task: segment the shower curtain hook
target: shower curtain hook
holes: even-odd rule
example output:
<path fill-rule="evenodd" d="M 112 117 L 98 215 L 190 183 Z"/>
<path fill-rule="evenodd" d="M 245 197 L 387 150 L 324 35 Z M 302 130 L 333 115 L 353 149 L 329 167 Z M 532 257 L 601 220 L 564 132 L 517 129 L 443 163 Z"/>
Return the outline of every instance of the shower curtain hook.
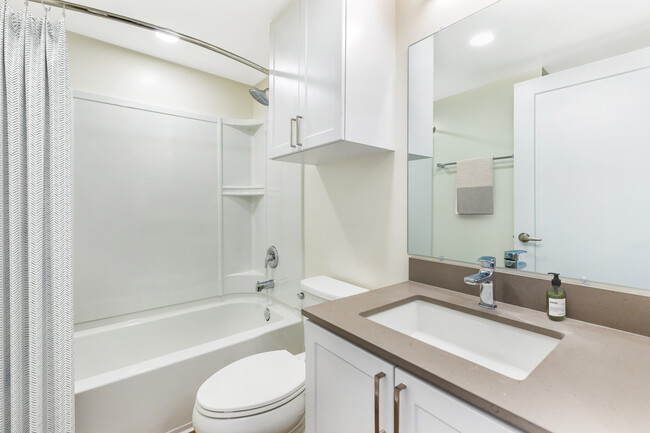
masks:
<path fill-rule="evenodd" d="M 46 16 L 48 14 L 51 9 L 51 5 L 50 7 L 46 7 L 44 3 L 44 0 L 41 0 L 41 3 L 45 12 Z"/>
<path fill-rule="evenodd" d="M 62 17 L 65 18 L 66 18 L 66 5 L 64 2 L 62 5 Z"/>

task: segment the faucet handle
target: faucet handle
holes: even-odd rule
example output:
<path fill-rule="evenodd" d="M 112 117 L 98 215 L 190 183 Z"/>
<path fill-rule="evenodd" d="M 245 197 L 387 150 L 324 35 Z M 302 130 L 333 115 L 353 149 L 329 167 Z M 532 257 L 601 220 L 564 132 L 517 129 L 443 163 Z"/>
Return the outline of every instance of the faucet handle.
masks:
<path fill-rule="evenodd" d="M 528 252 L 525 250 L 510 250 L 504 252 L 504 262 L 506 267 L 513 269 L 522 269 L 526 267 L 527 263 L 519 260 L 519 255 Z"/>
<path fill-rule="evenodd" d="M 496 263 L 496 258 L 492 256 L 483 256 L 479 258 L 478 257 L 478 261 L 481 265 L 481 267 L 488 268 L 494 268 Z"/>
<path fill-rule="evenodd" d="M 527 251 L 525 250 L 509 250 L 504 252 L 504 259 L 509 260 L 518 260 L 520 254 L 527 253 Z"/>

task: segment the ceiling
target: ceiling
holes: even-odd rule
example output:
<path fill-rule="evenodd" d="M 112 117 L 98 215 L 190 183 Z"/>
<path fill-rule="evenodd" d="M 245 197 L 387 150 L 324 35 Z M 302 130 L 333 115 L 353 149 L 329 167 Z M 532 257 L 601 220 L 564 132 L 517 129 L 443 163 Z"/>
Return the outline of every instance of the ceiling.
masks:
<path fill-rule="evenodd" d="M 200 39 L 235 53 L 265 67 L 269 65 L 269 24 L 292 0 L 82 0 L 72 0 L 77 3 L 144 21 Z M 253 86 L 267 76 L 263 73 L 205 49 L 184 42 L 168 43 L 157 38 L 153 32 L 101 18 L 68 11 L 66 23 L 68 30 L 80 34 L 240 82 Z M 35 11 L 40 7 L 33 2 L 30 8 Z M 20 2 L 12 1 L 12 6 L 20 6 Z"/>
<path fill-rule="evenodd" d="M 440 99 L 526 72 L 543 69 L 551 73 L 610 57 L 648 46 L 650 42 L 650 1 L 646 0 L 539 0 L 503 0 L 437 33 L 434 39 L 435 70 L 434 79 L 435 99 Z M 481 47 L 471 46 L 469 42 L 475 35 L 488 31 L 494 35 L 494 41 Z"/>

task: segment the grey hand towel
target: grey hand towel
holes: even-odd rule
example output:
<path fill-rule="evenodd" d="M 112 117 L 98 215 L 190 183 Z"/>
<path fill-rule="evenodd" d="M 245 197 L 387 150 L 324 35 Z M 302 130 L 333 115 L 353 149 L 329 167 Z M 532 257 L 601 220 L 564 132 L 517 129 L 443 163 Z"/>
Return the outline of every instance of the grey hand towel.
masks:
<path fill-rule="evenodd" d="M 493 214 L 493 157 L 485 157 L 458 161 L 457 166 L 457 213 L 461 215 L 488 215 Z"/>

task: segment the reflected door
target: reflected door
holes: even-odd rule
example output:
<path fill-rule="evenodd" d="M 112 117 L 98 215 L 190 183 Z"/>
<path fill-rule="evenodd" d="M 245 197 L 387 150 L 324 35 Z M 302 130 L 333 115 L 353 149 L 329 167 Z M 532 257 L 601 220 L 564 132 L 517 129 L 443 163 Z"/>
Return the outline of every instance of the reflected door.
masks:
<path fill-rule="evenodd" d="M 649 284 L 643 275 L 650 235 L 646 227 L 650 217 L 650 97 L 650 48 L 634 52 L 518 84 L 515 89 L 515 247 L 527 250 L 528 269 L 537 272 L 559 272 L 570 277 L 643 288 Z M 543 239 L 538 242 L 521 242 L 518 238 L 521 232 Z"/>

